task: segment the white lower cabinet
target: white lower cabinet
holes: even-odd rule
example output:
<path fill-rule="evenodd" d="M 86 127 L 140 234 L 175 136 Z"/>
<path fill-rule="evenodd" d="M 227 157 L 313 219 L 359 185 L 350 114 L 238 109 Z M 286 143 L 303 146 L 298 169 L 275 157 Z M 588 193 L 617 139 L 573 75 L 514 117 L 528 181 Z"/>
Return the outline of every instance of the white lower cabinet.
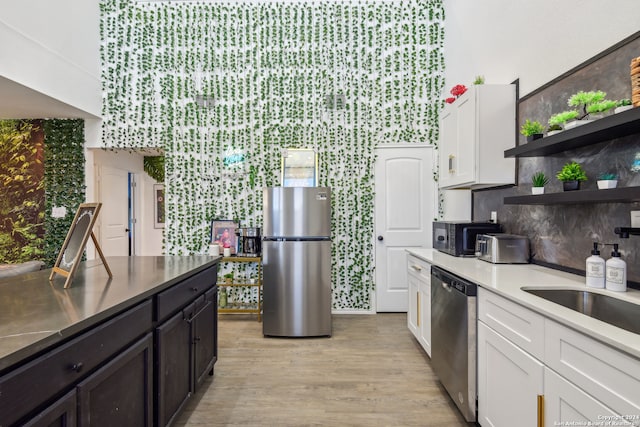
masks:
<path fill-rule="evenodd" d="M 407 325 L 412 334 L 418 339 L 419 335 L 418 329 L 419 322 L 418 317 L 419 315 L 420 303 L 419 299 L 420 285 L 419 279 L 410 274 L 408 276 L 408 294 L 409 302 L 407 314 Z"/>
<path fill-rule="evenodd" d="M 478 422 L 483 427 L 586 425 L 640 425 L 640 360 L 581 333 L 564 326 L 512 301 L 479 287 L 478 293 Z"/>
<path fill-rule="evenodd" d="M 431 280 L 430 273 L 431 269 L 429 264 L 414 256 L 410 255 L 407 257 L 408 275 L 408 285 L 409 303 L 407 315 L 407 326 L 428 355 L 431 356 Z"/>
<path fill-rule="evenodd" d="M 419 294 L 420 302 L 420 320 L 418 340 L 429 356 L 431 356 L 431 288 L 430 277 L 428 283 L 422 281 L 420 284 L 420 290 Z"/>
<path fill-rule="evenodd" d="M 538 396 L 543 394 L 544 365 L 539 361 L 512 343 L 482 322 L 478 322 L 478 422 L 483 426 L 537 426 L 537 406 Z"/>
<path fill-rule="evenodd" d="M 545 402 L 544 408 L 545 420 L 545 425 L 549 426 L 568 425 L 590 425 L 587 423 L 592 421 L 593 425 L 630 425 L 617 418 L 615 413 L 600 402 L 577 387 L 548 368 L 545 368 L 544 376 L 545 392 L 544 396 Z M 616 423 L 608 423 L 606 422 L 616 420 Z"/>

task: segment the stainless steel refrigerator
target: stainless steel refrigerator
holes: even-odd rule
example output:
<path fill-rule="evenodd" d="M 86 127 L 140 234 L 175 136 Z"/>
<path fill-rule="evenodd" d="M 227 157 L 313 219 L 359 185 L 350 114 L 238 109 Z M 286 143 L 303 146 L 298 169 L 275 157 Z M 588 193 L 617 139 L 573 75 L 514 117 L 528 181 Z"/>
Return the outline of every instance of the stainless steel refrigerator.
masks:
<path fill-rule="evenodd" d="M 262 240 L 263 268 L 263 335 L 268 336 L 295 337 L 320 336 L 330 336 L 332 332 L 331 309 L 331 242 L 330 238 L 331 198 L 331 188 L 319 187 L 272 187 L 263 189 L 263 236 Z"/>

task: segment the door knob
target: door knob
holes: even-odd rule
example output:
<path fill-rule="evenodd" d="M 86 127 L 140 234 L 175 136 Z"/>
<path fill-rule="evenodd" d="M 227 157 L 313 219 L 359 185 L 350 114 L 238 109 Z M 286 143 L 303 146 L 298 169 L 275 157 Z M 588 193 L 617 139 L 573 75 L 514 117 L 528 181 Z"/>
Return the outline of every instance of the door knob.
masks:
<path fill-rule="evenodd" d="M 379 235 L 377 238 L 378 241 L 383 241 L 383 239 L 384 239 L 382 235 Z"/>

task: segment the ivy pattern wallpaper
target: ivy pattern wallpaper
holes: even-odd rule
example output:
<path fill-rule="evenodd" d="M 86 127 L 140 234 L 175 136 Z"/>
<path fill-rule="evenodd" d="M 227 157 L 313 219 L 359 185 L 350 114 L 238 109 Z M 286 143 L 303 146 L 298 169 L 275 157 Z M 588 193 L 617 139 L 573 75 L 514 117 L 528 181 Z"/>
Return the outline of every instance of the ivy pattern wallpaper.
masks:
<path fill-rule="evenodd" d="M 159 148 L 164 149 L 167 221 L 165 231 L 166 253 L 180 255 L 207 252 L 212 218 L 240 220 L 246 226 L 261 226 L 262 187 L 279 185 L 282 150 L 289 148 L 314 148 L 319 154 L 319 185 L 333 188 L 332 257 L 333 309 L 372 310 L 370 295 L 373 289 L 373 215 L 375 146 L 384 143 L 437 143 L 443 74 L 444 10 L 441 0 L 380 1 L 342 1 L 136 2 L 132 0 L 102 0 L 101 5 L 103 104 L 103 138 L 106 148 Z"/>

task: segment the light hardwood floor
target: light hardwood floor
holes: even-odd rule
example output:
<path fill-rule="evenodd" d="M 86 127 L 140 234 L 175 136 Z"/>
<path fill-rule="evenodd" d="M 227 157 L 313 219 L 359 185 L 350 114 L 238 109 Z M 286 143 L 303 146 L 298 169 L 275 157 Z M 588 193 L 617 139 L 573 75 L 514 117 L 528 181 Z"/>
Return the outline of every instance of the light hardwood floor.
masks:
<path fill-rule="evenodd" d="M 219 359 L 215 366 L 215 374 L 188 403 L 174 425 L 181 426 L 467 426 L 432 371 L 429 359 L 406 327 L 406 314 L 389 313 L 373 315 L 333 315 L 333 334 L 331 338 L 263 338 L 262 325 L 253 318 L 236 315 L 219 315 Z"/>

